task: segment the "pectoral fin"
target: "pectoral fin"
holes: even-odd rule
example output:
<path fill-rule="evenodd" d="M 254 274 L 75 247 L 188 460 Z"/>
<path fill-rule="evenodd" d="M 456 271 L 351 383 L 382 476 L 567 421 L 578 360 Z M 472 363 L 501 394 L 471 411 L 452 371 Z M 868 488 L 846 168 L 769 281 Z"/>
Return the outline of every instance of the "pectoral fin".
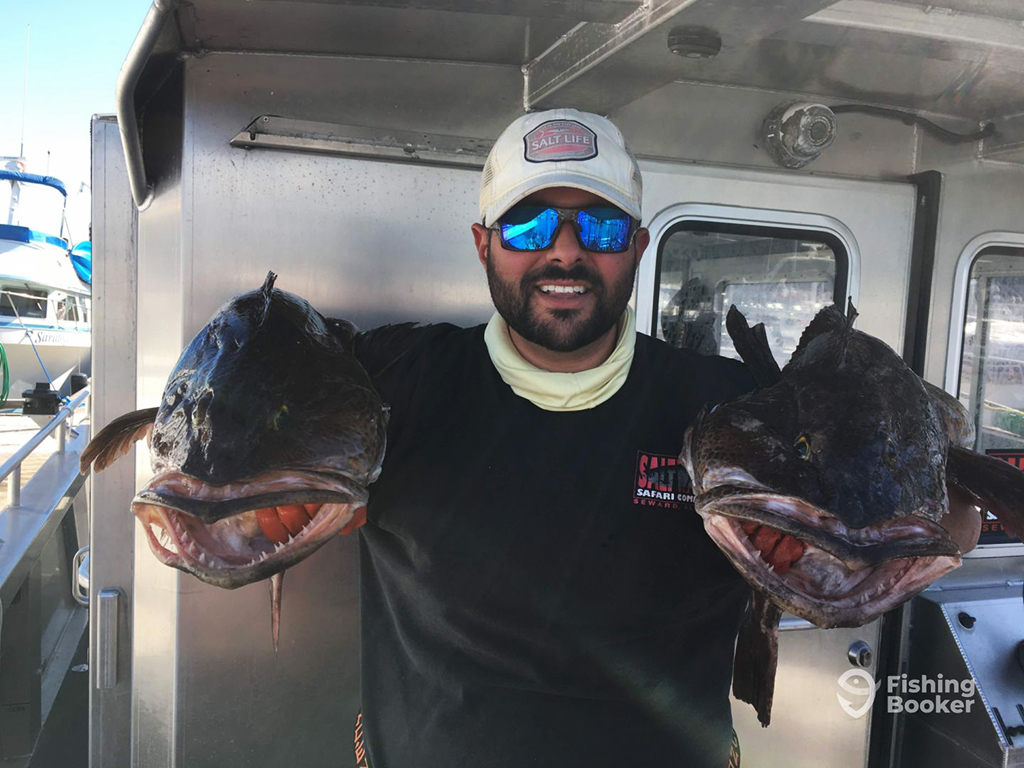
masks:
<path fill-rule="evenodd" d="M 128 452 L 136 441 L 147 437 L 152 429 L 158 409 L 154 407 L 131 412 L 115 419 L 105 426 L 90 442 L 82 454 L 80 462 L 81 473 L 85 474 L 93 463 L 97 472 L 101 471 Z"/>
<path fill-rule="evenodd" d="M 1009 535 L 1024 540 L 1024 472 L 997 458 L 982 455 L 970 450 L 951 445 L 948 452 L 946 466 L 947 483 L 955 486 L 970 496 L 981 509 L 989 511 L 998 518 Z"/>
<path fill-rule="evenodd" d="M 739 631 L 735 653 L 733 672 L 733 693 L 737 699 L 749 703 L 755 708 L 759 722 L 766 728 L 770 723 L 778 656 L 778 633 L 782 610 L 763 593 L 755 591 Z"/>

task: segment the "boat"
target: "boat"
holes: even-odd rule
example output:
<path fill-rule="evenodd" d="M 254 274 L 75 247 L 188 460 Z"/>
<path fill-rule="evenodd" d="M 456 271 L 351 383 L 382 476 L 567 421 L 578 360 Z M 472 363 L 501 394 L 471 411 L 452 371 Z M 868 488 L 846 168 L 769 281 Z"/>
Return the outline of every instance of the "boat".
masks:
<path fill-rule="evenodd" d="M 0 223 L 0 364 L 4 375 L 0 393 L 7 402 L 22 400 L 24 391 L 36 389 L 38 385 L 66 394 L 82 385 L 82 377 L 90 374 L 91 274 L 91 252 L 85 243 L 73 247 L 65 216 L 67 191 L 62 181 L 52 176 L 27 173 L 21 159 L 9 159 L 0 169 L 0 200 L 9 192 L 9 205 L 5 223 Z"/>

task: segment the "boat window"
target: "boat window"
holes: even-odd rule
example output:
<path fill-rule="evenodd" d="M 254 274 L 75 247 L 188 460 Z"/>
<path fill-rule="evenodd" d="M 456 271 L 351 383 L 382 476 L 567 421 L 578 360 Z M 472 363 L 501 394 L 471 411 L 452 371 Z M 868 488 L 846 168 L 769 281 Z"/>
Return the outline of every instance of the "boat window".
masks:
<path fill-rule="evenodd" d="M 46 291 L 33 290 L 23 286 L 3 286 L 0 290 L 0 315 L 11 317 L 19 316 L 23 318 L 44 318 L 46 314 L 47 295 Z"/>
<path fill-rule="evenodd" d="M 780 367 L 786 363 L 798 344 L 801 333 L 819 309 L 845 296 L 848 257 L 840 239 L 825 231 L 688 220 L 670 229 L 659 245 L 657 272 L 658 305 L 652 333 L 679 348 L 738 358 L 725 328 L 725 316 L 734 303 L 752 325 L 763 321 L 772 351 Z"/>
<path fill-rule="evenodd" d="M 80 322 L 82 319 L 78 303 L 78 298 L 74 296 L 66 296 L 58 301 L 57 314 L 57 319 L 61 321 L 76 322 Z"/>
<path fill-rule="evenodd" d="M 975 450 L 1004 460 L 1020 468 L 1024 468 L 1024 248 L 1009 246 L 995 246 L 982 249 L 972 262 L 968 276 L 966 310 L 963 322 L 962 351 L 959 374 L 959 398 L 971 415 L 975 429 Z M 1012 542 L 995 518 L 989 514 L 982 524 L 981 544 Z"/>
<path fill-rule="evenodd" d="M 976 429 L 976 450 L 983 453 L 993 449 L 1024 450 L 1024 257 L 1024 248 L 1001 246 L 982 249 L 970 266 L 959 380 L 959 398 L 971 413 Z"/>

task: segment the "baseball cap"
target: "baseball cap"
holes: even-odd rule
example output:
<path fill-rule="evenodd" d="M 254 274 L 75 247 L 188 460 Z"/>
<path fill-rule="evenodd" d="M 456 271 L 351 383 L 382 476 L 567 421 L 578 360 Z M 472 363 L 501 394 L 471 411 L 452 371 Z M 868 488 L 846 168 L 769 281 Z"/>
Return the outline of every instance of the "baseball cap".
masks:
<path fill-rule="evenodd" d="M 480 199 L 480 215 L 485 226 L 490 226 L 513 206 L 533 192 L 552 187 L 571 187 L 589 191 L 607 200 L 639 220 L 641 216 L 642 180 L 638 165 L 618 128 L 608 119 L 598 115 L 566 108 L 524 114 L 508 126 L 492 146 L 482 173 Z"/>

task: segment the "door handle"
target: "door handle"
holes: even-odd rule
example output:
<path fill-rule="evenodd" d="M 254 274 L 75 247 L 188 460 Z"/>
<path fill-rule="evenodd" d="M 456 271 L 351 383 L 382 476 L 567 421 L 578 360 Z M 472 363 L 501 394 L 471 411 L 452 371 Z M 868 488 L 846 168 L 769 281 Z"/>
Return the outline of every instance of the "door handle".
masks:
<path fill-rule="evenodd" d="M 119 588 L 106 588 L 98 593 L 95 617 L 97 649 L 96 654 L 96 688 L 101 689 L 110 689 L 116 687 L 118 678 L 117 672 L 118 664 L 118 632 L 120 612 L 120 604 L 123 593 Z"/>
<path fill-rule="evenodd" d="M 71 571 L 71 593 L 76 602 L 87 607 L 89 603 L 89 546 L 85 545 L 78 550 L 74 556 Z"/>

